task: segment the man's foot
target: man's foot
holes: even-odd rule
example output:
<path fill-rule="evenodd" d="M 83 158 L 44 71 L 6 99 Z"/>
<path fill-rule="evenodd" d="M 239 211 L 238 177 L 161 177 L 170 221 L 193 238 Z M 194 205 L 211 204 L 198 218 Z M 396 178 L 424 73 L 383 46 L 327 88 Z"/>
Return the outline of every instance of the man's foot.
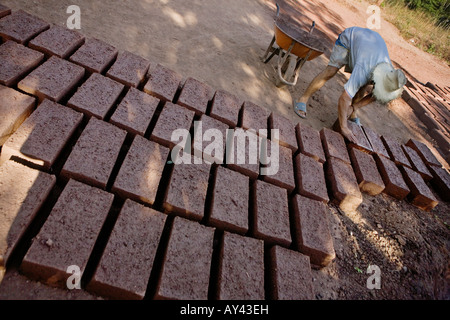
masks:
<path fill-rule="evenodd" d="M 359 126 L 361 126 L 361 122 L 359 117 L 354 117 L 356 118 L 350 118 L 349 120 L 355 123 Z"/>
<path fill-rule="evenodd" d="M 302 118 L 306 118 L 306 113 L 307 115 L 306 108 L 306 103 L 300 102 L 295 102 L 294 105 L 294 110 L 297 115 Z"/>

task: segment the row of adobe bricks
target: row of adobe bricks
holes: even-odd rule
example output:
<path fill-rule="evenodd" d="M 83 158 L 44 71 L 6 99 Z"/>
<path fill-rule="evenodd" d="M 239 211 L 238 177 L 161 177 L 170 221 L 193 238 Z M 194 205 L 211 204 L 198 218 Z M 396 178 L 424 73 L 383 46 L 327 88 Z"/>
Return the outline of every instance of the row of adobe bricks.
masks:
<path fill-rule="evenodd" d="M 287 120 L 249 102 L 242 104 L 229 93 L 218 91 L 211 97 L 211 88 L 189 77 L 182 85 L 181 76 L 157 64 L 146 76 L 149 63 L 144 68 L 142 79 L 136 83 L 137 89 L 126 79 L 129 72 L 120 71 L 121 76 L 113 77 L 111 70 L 139 70 L 137 60 L 144 60 L 129 53 L 124 53 L 108 64 L 106 76 L 94 72 L 77 88 L 82 79 L 76 65 L 53 56 L 40 65 L 42 59 L 17 77 L 18 88 L 34 95 L 67 104 L 71 109 L 46 99 L 2 148 L 2 159 L 23 159 L 65 180 L 72 178 L 115 193 L 119 209 L 125 210 L 131 202 L 127 198 L 227 231 L 220 241 L 223 247 L 229 238 L 259 241 L 251 238 L 264 239 L 267 244 L 291 247 L 309 255 L 314 265 L 325 265 L 334 258 L 332 241 L 326 222 L 328 194 L 345 210 L 356 208 L 362 200 L 358 184 L 365 190 L 374 194 L 384 191 L 402 199 L 409 190 L 396 168 L 400 156 L 394 155 L 397 145 L 386 145 L 391 152 L 383 154 L 397 162 L 392 162 L 381 156 L 383 144 L 378 136 L 367 128 L 352 128 L 370 140 L 363 153 L 352 147 L 350 151 L 356 178 L 342 136 L 328 129 L 318 132 L 305 125 L 295 127 Z M 280 128 L 280 170 L 276 176 L 259 176 L 259 165 L 210 166 L 206 164 L 178 166 L 167 165 L 172 131 L 181 128 L 191 129 L 193 119 L 202 119 L 204 129 L 240 126 L 246 128 Z M 59 206 L 74 206 L 71 211 L 85 203 L 81 194 L 102 193 L 95 188 L 64 197 L 70 190 L 89 186 L 70 180 L 54 209 L 24 259 L 23 269 L 34 277 L 59 280 L 55 270 L 66 271 L 52 255 L 64 259 L 60 252 L 83 245 L 70 237 L 58 240 L 62 235 L 57 226 Z M 108 262 L 95 270 L 108 274 L 108 280 L 91 282 L 93 287 L 107 288 L 110 280 L 121 289 L 134 282 L 112 266 L 108 272 Z M 441 170 L 424 144 L 410 141 L 417 154 L 409 150 L 415 160 L 404 164 L 420 172 L 419 160 L 425 160 L 432 172 Z M 45 192 L 40 192 L 31 203 L 32 212 L 18 230 L 8 233 L 13 240 L 6 249 L 10 252 L 45 199 Z M 414 203 L 427 209 L 435 205 L 434 199 L 421 188 L 417 193 L 411 186 Z M 1 56 L 6 66 L 11 59 L 10 49 L 37 52 L 11 42 L 0 45 Z M 171 262 L 155 262 L 173 267 L 163 268 L 162 279 L 165 272 L 178 274 L 178 259 Z M 167 284 L 168 288 L 188 288 L 199 279 L 179 273 L 190 285 Z M 22 93 L 2 86 L 0 94 L 22 98 Z M 80 266 L 85 265 L 97 237 L 93 236 L 90 247 L 84 251 Z M 404 172 L 410 186 L 420 179 L 405 167 Z M 181 292 L 159 294 L 154 286 L 156 297 L 187 297 Z M 267 252 L 284 252 L 301 257 L 300 253 L 278 247 Z M 169 225 L 190 224 L 182 218 L 170 219 Z M 227 265 L 222 259 L 208 260 L 205 271 L 212 264 Z M 89 225 L 84 224 L 71 235 L 84 234 Z M 382 175 L 381 180 L 371 155 L 374 151 Z M 134 229 L 119 233 L 121 237 L 132 236 Z M 193 259 L 188 253 L 173 255 L 183 259 Z M 238 282 L 235 274 L 227 285 L 235 286 Z M 9 161 L 1 169 L 7 172 L 14 163 Z M 90 48 L 97 58 L 105 51 Z M 89 50 L 89 40 L 70 59 L 80 51 Z M 203 279 L 203 283 L 218 287 L 217 282 Z M 322 163 L 326 163 L 328 190 Z M 287 268 L 278 268 L 282 274 L 292 272 Z M 190 223 L 205 231 L 212 228 Z M 111 234 L 112 241 L 115 228 L 121 225 L 119 218 Z M 114 257 L 116 249 L 104 250 Z M 53 251 L 49 256 L 42 255 L 42 250 Z M 76 199 L 73 204 L 66 204 L 68 199 Z M 241 238 L 231 233 L 252 236 Z M 275 281 L 266 281 L 276 288 Z M 122 242 L 129 246 L 134 240 Z M 160 285 L 171 281 L 161 279 Z M 139 88 L 155 96 L 146 95 Z M 33 261 L 33 256 L 44 260 Z M 266 261 L 266 270 L 272 270 Z M 240 265 L 248 264 L 238 259 Z M 170 254 L 163 257 L 170 260 Z"/>
<path fill-rule="evenodd" d="M 423 85 L 418 82 L 408 82 L 402 96 L 417 116 L 428 128 L 428 133 L 436 142 L 438 149 L 446 160 L 450 163 L 450 87 L 441 87 L 438 85 L 434 85 L 429 82 Z"/>

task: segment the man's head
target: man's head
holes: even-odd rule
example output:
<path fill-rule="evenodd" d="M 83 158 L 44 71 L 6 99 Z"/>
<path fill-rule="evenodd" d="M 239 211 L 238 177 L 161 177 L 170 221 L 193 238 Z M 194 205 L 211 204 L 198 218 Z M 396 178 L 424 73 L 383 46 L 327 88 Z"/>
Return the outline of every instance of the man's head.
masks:
<path fill-rule="evenodd" d="M 374 69 L 372 73 L 372 78 L 374 85 L 373 94 L 377 100 L 382 103 L 387 103 L 397 98 L 402 94 L 403 88 L 407 81 L 405 76 L 402 70 L 398 69 L 394 69 L 390 64 L 386 63 L 379 63 Z"/>

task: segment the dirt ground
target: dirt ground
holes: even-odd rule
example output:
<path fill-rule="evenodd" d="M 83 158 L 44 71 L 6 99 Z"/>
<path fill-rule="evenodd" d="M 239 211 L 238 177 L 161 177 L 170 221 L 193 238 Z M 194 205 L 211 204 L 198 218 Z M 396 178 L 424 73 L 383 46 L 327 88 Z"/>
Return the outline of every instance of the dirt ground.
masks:
<path fill-rule="evenodd" d="M 327 1 L 323 0 L 301 1 L 301 10 L 309 19 L 305 25 L 315 21 L 317 29 L 328 37 L 328 51 L 318 58 L 305 64 L 296 87 L 280 88 L 274 86 L 275 60 L 265 65 L 260 60 L 273 36 L 274 0 L 196 0 L 186 1 L 178 0 L 102 1 L 80 0 L 0 0 L 12 9 L 23 9 L 55 24 L 64 25 L 69 15 L 66 10 L 69 5 L 76 4 L 81 8 L 81 32 L 87 36 L 97 37 L 117 47 L 120 51 L 127 50 L 173 69 L 186 77 L 191 76 L 203 81 L 216 89 L 223 89 L 233 93 L 243 100 L 248 100 L 284 115 L 295 122 L 304 122 L 316 128 L 331 127 L 337 117 L 337 100 L 349 75 L 340 72 L 312 97 L 308 111 L 308 119 L 299 119 L 292 110 L 292 102 L 300 96 L 313 77 L 325 67 L 335 38 L 345 27 L 366 25 L 368 2 L 354 0 Z M 442 202 L 429 214 L 414 207 L 406 201 L 399 201 L 384 195 L 373 197 L 364 194 L 364 201 L 356 213 L 349 217 L 333 207 L 329 219 L 335 243 L 336 259 L 326 268 L 313 271 L 316 299 L 450 299 L 450 204 Z M 408 41 L 401 38 L 397 30 L 389 23 L 383 20 L 379 32 L 386 41 L 392 61 L 406 70 L 414 78 L 424 83 L 430 82 L 448 86 L 450 82 L 449 67 L 442 61 L 416 48 Z M 372 128 L 378 133 L 396 137 L 405 142 L 410 138 L 425 142 L 444 164 L 443 159 L 434 148 L 423 124 L 417 119 L 408 105 L 402 100 L 398 100 L 385 107 L 374 103 L 362 109 L 359 114 L 363 124 Z M 8 298 L 91 298 L 87 296 L 59 292 L 28 280 L 17 274 L 8 274 L 4 277 L 13 277 L 17 287 Z M 381 289 L 368 289 L 365 284 L 369 276 L 366 272 L 369 265 L 379 266 L 381 273 Z"/>

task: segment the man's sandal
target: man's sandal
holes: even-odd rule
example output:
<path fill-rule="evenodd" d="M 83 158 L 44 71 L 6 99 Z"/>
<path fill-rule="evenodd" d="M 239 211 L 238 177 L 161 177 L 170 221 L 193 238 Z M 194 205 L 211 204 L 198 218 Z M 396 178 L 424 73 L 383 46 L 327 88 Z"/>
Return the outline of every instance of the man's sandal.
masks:
<path fill-rule="evenodd" d="M 359 126 L 361 126 L 361 122 L 359 117 L 354 118 L 348 119 L 351 121 L 355 123 Z"/>
<path fill-rule="evenodd" d="M 294 103 L 294 110 L 296 114 L 300 117 L 305 119 L 306 117 L 307 112 L 306 111 L 306 103 L 300 102 L 296 102 L 298 103 Z"/>

